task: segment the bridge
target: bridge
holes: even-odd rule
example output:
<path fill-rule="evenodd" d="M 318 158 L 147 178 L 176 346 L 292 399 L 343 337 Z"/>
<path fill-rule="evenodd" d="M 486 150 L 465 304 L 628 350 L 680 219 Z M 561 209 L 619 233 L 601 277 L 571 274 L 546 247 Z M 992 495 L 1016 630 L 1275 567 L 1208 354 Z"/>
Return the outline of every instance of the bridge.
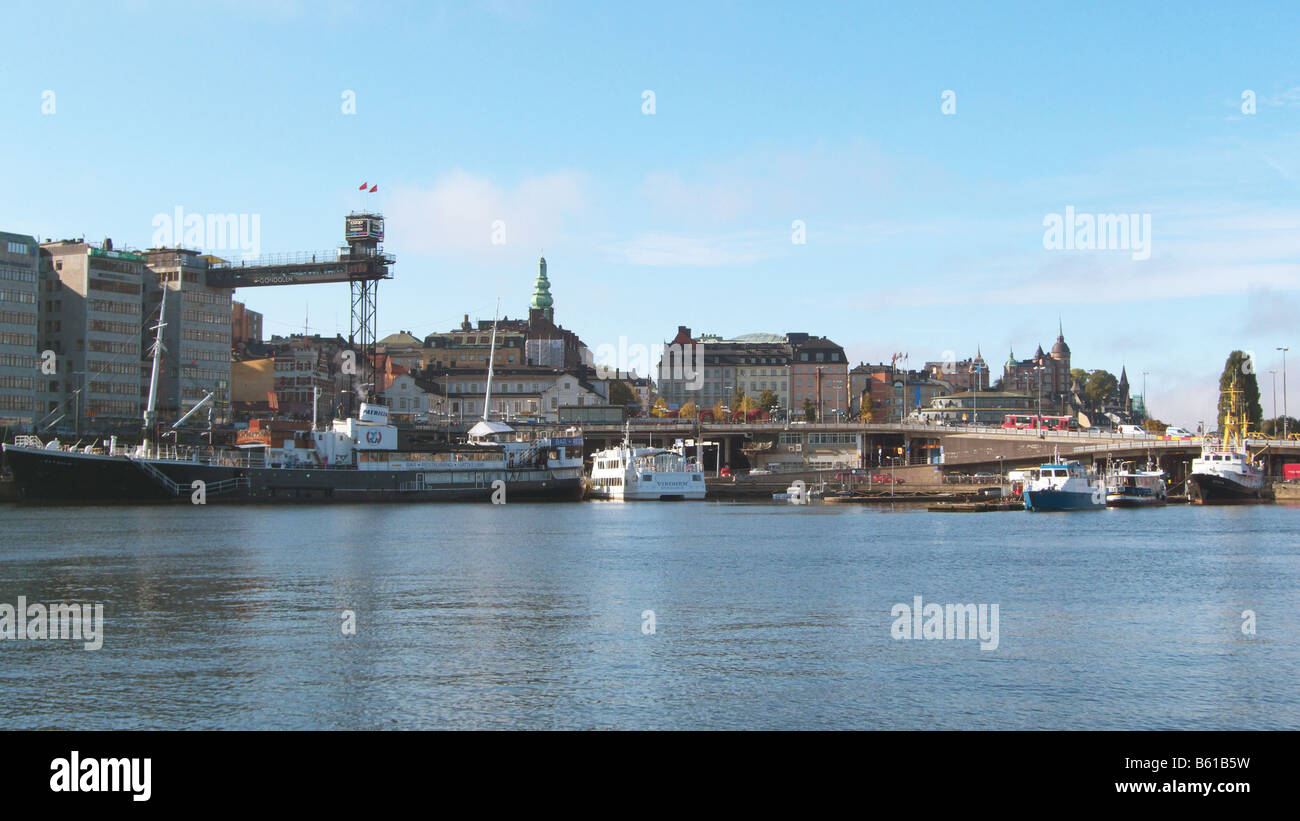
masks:
<path fill-rule="evenodd" d="M 984 426 L 946 426 L 911 423 L 698 423 L 694 420 L 666 419 L 640 419 L 629 422 L 626 431 L 635 444 L 667 445 L 678 438 L 705 441 L 705 463 L 710 472 L 725 464 L 739 471 L 778 465 L 784 473 L 796 470 L 868 468 L 887 469 L 911 481 L 926 482 L 941 473 L 1001 473 L 1014 468 L 1032 467 L 1057 457 L 1101 465 L 1109 460 L 1154 461 L 1180 480 L 1193 458 L 1199 456 L 1203 440 L 1129 436 L 1101 431 L 1040 431 Z M 1270 473 L 1280 475 L 1283 462 L 1300 461 L 1300 441 L 1248 439 L 1251 452 L 1263 451 Z M 625 430 L 623 424 L 584 424 L 582 428 L 588 452 L 622 442 Z"/>

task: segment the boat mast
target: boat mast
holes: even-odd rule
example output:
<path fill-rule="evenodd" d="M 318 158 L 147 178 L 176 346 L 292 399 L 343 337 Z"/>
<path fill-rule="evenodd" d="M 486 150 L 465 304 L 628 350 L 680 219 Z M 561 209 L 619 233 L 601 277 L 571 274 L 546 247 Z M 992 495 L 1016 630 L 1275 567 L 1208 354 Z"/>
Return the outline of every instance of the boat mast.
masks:
<path fill-rule="evenodd" d="M 493 328 L 491 340 L 485 398 L 485 404 L 482 419 L 485 422 L 490 420 L 490 410 L 491 388 L 494 369 L 495 343 L 499 313 L 499 297 L 498 299 L 494 319 Z"/>
<path fill-rule="evenodd" d="M 154 329 L 156 333 L 152 351 L 152 363 L 148 397 L 143 418 L 144 433 L 143 438 L 146 454 L 148 453 L 151 433 L 156 423 L 156 402 L 158 381 L 163 350 L 162 336 L 165 325 L 165 310 L 166 298 L 169 288 L 165 275 L 162 285 L 162 298 L 160 303 L 158 321 Z"/>

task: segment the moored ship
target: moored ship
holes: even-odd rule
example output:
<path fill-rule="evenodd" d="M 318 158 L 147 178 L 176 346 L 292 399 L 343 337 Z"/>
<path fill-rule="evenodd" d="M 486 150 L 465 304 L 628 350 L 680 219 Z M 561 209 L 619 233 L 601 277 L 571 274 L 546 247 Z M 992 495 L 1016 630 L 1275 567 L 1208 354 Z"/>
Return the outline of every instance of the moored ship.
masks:
<path fill-rule="evenodd" d="M 1129 462 L 1121 462 L 1105 473 L 1105 502 L 1108 507 L 1137 507 L 1167 504 L 1167 489 L 1164 471 L 1156 469 L 1141 470 Z"/>
<path fill-rule="evenodd" d="M 582 437 L 576 428 L 562 435 L 520 441 L 508 426 L 498 422 L 478 422 L 465 442 L 408 451 L 397 450 L 397 428 L 387 424 L 386 407 L 362 405 L 361 419 L 336 420 L 331 429 L 296 432 L 273 447 L 236 449 L 119 447 L 111 440 L 106 447 L 67 448 L 53 441 L 44 445 L 28 440 L 3 448 L 23 500 L 35 502 L 143 502 L 147 501 L 222 502 L 338 501 L 342 502 L 491 500 L 495 491 L 500 500 L 534 499 L 578 500 L 582 489 Z"/>
<path fill-rule="evenodd" d="M 634 447 L 626 437 L 620 446 L 599 451 L 593 455 L 593 464 L 587 492 L 593 498 L 634 501 L 700 500 L 705 498 L 706 488 L 703 472 L 698 460 L 691 460 L 687 454 L 688 445 L 679 439 L 671 448 Z"/>
<path fill-rule="evenodd" d="M 1222 439 L 1207 439 L 1203 445 L 1201 456 L 1193 460 L 1187 483 L 1189 500 L 1198 504 L 1247 504 L 1264 502 L 1270 499 L 1268 480 L 1264 468 L 1251 456 L 1246 442 L 1248 425 L 1240 406 L 1240 391 L 1234 387 L 1228 391 L 1230 407 L 1223 420 Z"/>
<path fill-rule="evenodd" d="M 1096 474 L 1085 469 L 1077 460 L 1064 461 L 1057 460 L 1040 466 L 1024 486 L 1023 495 L 1025 510 L 1034 512 L 1078 510 L 1098 510 L 1106 507 L 1104 486 Z"/>

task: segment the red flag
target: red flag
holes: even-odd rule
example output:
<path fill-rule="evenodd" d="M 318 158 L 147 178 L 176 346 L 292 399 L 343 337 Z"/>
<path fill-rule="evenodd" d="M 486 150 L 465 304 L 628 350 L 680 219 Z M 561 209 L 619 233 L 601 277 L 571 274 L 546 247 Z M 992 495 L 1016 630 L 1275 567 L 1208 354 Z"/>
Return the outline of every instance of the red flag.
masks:
<path fill-rule="evenodd" d="M 367 189 L 368 185 L 368 183 L 364 182 L 359 186 L 359 190 L 363 191 Z"/>
<path fill-rule="evenodd" d="M 373 186 L 372 186 L 368 192 L 373 193 L 377 191 L 377 184 Z"/>

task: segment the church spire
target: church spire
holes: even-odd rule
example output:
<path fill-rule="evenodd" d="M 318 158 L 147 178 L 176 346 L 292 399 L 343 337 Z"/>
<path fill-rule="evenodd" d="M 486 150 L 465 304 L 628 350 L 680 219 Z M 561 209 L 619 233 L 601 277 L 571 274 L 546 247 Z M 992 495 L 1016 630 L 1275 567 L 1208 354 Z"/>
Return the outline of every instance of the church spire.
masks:
<path fill-rule="evenodd" d="M 550 292 L 549 281 L 547 275 L 547 263 L 543 255 L 539 260 L 539 270 L 530 304 L 531 308 L 545 311 L 549 318 L 553 308 L 553 298 Z"/>

